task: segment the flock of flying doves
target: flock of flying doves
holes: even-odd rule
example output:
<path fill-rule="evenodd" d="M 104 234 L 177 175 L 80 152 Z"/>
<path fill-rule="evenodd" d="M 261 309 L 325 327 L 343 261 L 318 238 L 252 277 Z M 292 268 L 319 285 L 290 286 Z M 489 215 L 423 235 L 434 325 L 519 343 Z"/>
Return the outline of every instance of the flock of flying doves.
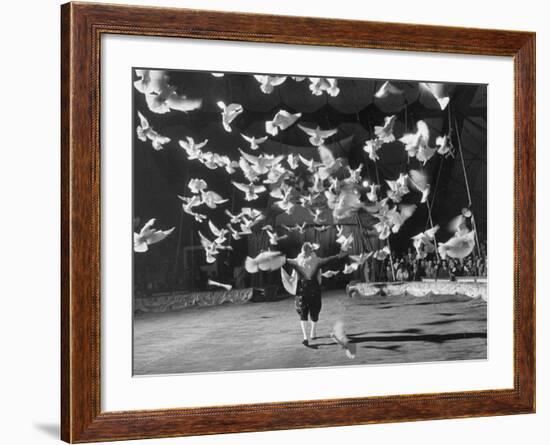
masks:
<path fill-rule="evenodd" d="M 260 224 L 265 218 L 264 212 L 254 207 L 254 201 L 264 194 L 269 194 L 280 211 L 291 215 L 299 205 L 310 213 L 315 224 L 325 228 L 335 224 L 337 232 L 336 240 L 342 252 L 350 251 L 354 234 L 345 234 L 340 222 L 361 212 L 367 212 L 376 218 L 375 230 L 382 241 L 399 231 L 405 221 L 413 215 L 419 205 L 429 206 L 431 186 L 422 168 L 435 156 L 454 156 L 454 150 L 448 134 L 435 138 L 435 146 L 430 146 L 430 130 L 423 120 L 416 121 L 415 132 L 405 133 L 398 138 L 394 134 L 395 115 L 388 116 L 374 128 L 374 137 L 365 141 L 363 150 L 374 163 L 379 161 L 378 153 L 388 143 L 398 140 L 409 157 L 418 159 L 418 167 L 382 184 L 372 182 L 363 176 L 363 164 L 352 170 L 345 158 L 337 157 L 325 144 L 326 140 L 337 134 L 338 129 L 314 128 L 300 124 L 301 114 L 281 109 L 265 125 L 265 134 L 241 134 L 246 149 L 239 148 L 240 157 L 235 159 L 208 149 L 208 140 L 198 141 L 184 134 L 177 142 L 190 162 L 200 163 L 212 170 L 218 170 L 230 176 L 232 184 L 250 204 L 234 214 L 225 208 L 227 224 L 219 228 L 208 218 L 208 210 L 224 205 L 230 200 L 210 188 L 204 179 L 192 178 L 188 184 L 189 194 L 179 197 L 183 210 L 204 226 L 199 235 L 208 263 L 214 263 L 220 251 L 232 249 L 231 240 L 237 240 L 259 229 L 268 233 L 269 249 L 252 258 L 247 258 L 245 267 L 251 274 L 260 270 L 276 270 L 284 264 L 286 257 L 277 250 L 277 244 L 292 231 L 304 232 L 305 224 L 276 227 Z M 150 113 L 192 112 L 201 108 L 203 99 L 178 94 L 166 71 L 136 69 L 134 87 L 144 96 Z M 432 224 L 429 229 L 411 238 L 419 260 L 434 252 L 442 258 L 465 258 L 475 247 L 475 231 L 470 228 L 472 215 L 470 209 L 463 209 L 461 214 L 445 224 L 454 235 L 445 243 L 437 242 L 436 235 L 441 226 Z M 263 152 L 262 143 L 294 125 L 303 131 L 318 154 L 319 161 L 298 154 L 276 155 Z M 314 95 L 337 96 L 340 92 L 336 78 L 259 75 L 254 76 L 262 93 L 269 94 L 285 82 L 300 82 Z M 147 252 L 150 246 L 167 238 L 176 229 L 161 230 L 155 227 L 156 219 L 150 219 L 134 236 L 134 252 Z M 391 253 L 387 246 L 375 251 L 349 256 L 343 270 L 327 270 L 322 273 L 328 279 L 340 273 L 351 274 L 370 258 L 382 261 Z M 136 130 L 139 139 L 150 144 L 153 150 L 161 150 L 172 140 L 151 127 L 145 113 L 138 111 L 139 123 Z M 233 131 L 232 123 L 244 110 L 241 104 L 219 102 L 220 124 L 228 134 Z M 451 100 L 445 94 L 444 83 L 420 83 L 419 87 L 436 99 L 443 112 Z M 379 99 L 404 94 L 402 90 L 387 80 L 374 94 Z M 418 195 L 418 204 L 404 204 L 401 199 L 410 192 Z M 211 285 L 231 289 L 230 285 L 210 281 Z M 210 73 L 215 77 L 223 77 L 224 73 Z"/>

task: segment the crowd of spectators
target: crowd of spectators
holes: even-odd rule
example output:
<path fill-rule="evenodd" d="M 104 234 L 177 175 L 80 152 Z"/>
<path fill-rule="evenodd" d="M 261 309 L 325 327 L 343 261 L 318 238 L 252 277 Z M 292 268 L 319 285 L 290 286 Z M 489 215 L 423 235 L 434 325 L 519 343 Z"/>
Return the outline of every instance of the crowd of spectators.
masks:
<path fill-rule="evenodd" d="M 416 253 L 411 249 L 403 253 L 392 252 L 392 255 L 387 257 L 382 266 L 381 275 L 377 280 L 388 281 L 420 281 L 424 279 L 442 279 L 454 281 L 459 277 L 487 277 L 487 259 L 486 244 L 481 242 L 479 251 L 476 249 L 468 256 L 462 259 L 457 259 L 449 258 L 443 259 L 434 253 L 422 259 L 417 258 Z"/>

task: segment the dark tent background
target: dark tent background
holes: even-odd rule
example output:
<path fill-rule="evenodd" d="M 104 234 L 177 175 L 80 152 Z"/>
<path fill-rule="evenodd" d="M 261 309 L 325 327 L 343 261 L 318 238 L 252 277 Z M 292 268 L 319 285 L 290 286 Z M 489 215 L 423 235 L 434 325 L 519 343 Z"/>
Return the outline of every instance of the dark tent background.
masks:
<path fill-rule="evenodd" d="M 316 149 L 309 144 L 307 135 L 295 125 L 268 140 L 257 153 L 251 152 L 239 133 L 260 137 L 265 135 L 265 120 L 271 120 L 279 109 L 303 113 L 299 123 L 313 127 L 338 128 L 338 134 L 326 141 L 335 155 L 345 158 L 353 169 L 363 162 L 363 178 L 381 183 L 413 168 L 424 170 L 431 180 L 430 202 L 434 224 L 442 224 L 437 240 L 444 241 L 452 235 L 443 229 L 447 222 L 469 205 L 466 189 L 466 173 L 471 195 L 471 206 L 480 239 L 486 239 L 487 141 L 486 105 L 487 85 L 449 84 L 450 105 L 443 111 L 434 97 L 419 88 L 418 82 L 391 81 L 405 91 L 403 95 L 377 99 L 374 94 L 386 80 L 356 79 L 338 79 L 340 94 L 334 98 L 325 93 L 317 97 L 310 92 L 308 79 L 298 82 L 289 78 L 269 95 L 263 93 L 258 82 L 250 74 L 227 74 L 223 77 L 214 77 L 209 72 L 168 71 L 170 84 L 178 87 L 178 93 L 203 99 L 203 108 L 187 113 L 175 111 L 165 114 L 156 114 L 149 111 L 144 96 L 134 88 L 134 197 L 134 230 L 138 230 L 149 218 L 157 218 L 157 228 L 165 229 L 175 226 L 176 230 L 163 242 L 153 246 L 147 254 L 135 254 L 135 289 L 166 291 L 178 289 L 196 289 L 204 286 L 205 273 L 220 281 L 231 282 L 247 255 L 253 256 L 267 246 L 267 236 L 261 231 L 247 239 L 232 242 L 233 252 L 221 252 L 215 265 L 206 265 L 197 232 L 209 233 L 206 222 L 201 224 L 183 212 L 177 195 L 189 195 L 187 184 L 191 178 L 203 178 L 211 189 L 230 199 L 229 203 L 206 213 L 217 226 L 225 225 L 227 218 L 222 212 L 226 208 L 236 213 L 243 207 L 250 206 L 267 212 L 266 224 L 276 225 L 309 222 L 312 218 L 300 207 L 291 217 L 274 210 L 267 192 L 254 202 L 244 201 L 243 194 L 231 185 L 230 179 L 246 183 L 240 171 L 231 177 L 222 169 L 210 170 L 196 161 L 189 161 L 177 141 L 191 135 L 196 141 L 210 140 L 204 150 L 225 154 L 238 161 L 240 147 L 253 154 L 263 152 L 276 154 L 299 153 L 308 158 L 318 157 Z M 408 159 L 402 144 L 397 142 L 384 145 L 379 152 L 380 160 L 374 164 L 362 149 L 366 140 L 374 137 L 373 127 L 383 123 L 384 117 L 397 113 L 394 133 L 397 139 L 405 132 L 414 131 L 416 120 L 425 120 L 430 129 L 430 145 L 434 146 L 436 137 L 451 132 L 455 156 L 444 157 L 436 154 L 424 167 L 415 159 Z M 416 212 L 390 240 L 392 251 L 404 251 L 411 247 L 410 237 L 429 227 L 427 205 L 419 205 Z M 280 244 L 280 249 L 293 256 L 304 240 L 322 242 L 322 254 L 334 253 L 334 228 L 321 233 L 309 227 L 303 235 L 294 233 Z M 361 218 L 343 222 L 357 233 L 354 252 L 383 247 L 375 236 L 367 236 L 367 230 L 377 221 L 363 213 Z M 136 138 L 137 110 L 144 114 L 153 128 L 173 140 L 160 151 L 153 150 L 150 143 Z M 233 133 L 228 133 L 222 127 L 220 111 L 216 104 L 220 99 L 226 103 L 240 103 L 245 111 L 232 122 Z M 257 285 L 277 278 L 260 275 L 245 278 L 245 284 Z M 404 201 L 419 203 L 419 193 L 413 192 Z M 459 149 L 459 138 L 462 149 L 462 158 Z"/>

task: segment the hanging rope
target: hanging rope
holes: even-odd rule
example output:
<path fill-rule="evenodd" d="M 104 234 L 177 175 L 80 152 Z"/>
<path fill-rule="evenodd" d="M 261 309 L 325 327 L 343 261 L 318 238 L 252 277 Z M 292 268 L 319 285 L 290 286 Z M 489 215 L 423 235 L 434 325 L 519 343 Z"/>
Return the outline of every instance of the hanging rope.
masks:
<path fill-rule="evenodd" d="M 467 174 L 463 154 L 461 140 L 459 133 L 456 131 L 456 137 L 458 144 L 461 161 L 468 199 L 468 207 L 470 208 L 471 214 L 472 225 L 474 232 L 476 245 L 479 257 L 481 257 L 481 252 L 479 240 L 476 226 L 475 221 L 475 217 L 473 212 L 471 208 L 472 203 L 471 196 Z M 455 129 L 458 130 L 458 126 L 456 117 L 455 113 L 454 119 Z"/>

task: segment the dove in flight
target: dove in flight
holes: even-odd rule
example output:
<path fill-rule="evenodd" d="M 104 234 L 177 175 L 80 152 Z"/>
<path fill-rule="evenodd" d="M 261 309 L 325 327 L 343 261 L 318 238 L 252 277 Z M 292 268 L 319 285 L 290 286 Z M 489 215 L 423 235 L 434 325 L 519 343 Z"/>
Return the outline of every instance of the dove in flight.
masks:
<path fill-rule="evenodd" d="M 422 82 L 418 84 L 422 90 L 427 92 L 433 96 L 436 100 L 440 107 L 443 111 L 447 106 L 449 104 L 450 98 L 445 94 L 446 88 L 445 84 L 441 83 L 430 83 Z"/>
<path fill-rule="evenodd" d="M 184 149 L 187 155 L 189 160 L 200 159 L 202 155 L 202 148 L 208 143 L 208 139 L 206 139 L 200 143 L 196 143 L 192 137 L 187 136 L 185 140 L 178 140 L 180 147 Z"/>
<path fill-rule="evenodd" d="M 451 156 L 453 156 L 453 148 L 452 144 L 448 135 L 443 135 L 445 136 L 438 136 L 436 139 L 436 143 L 437 153 L 446 157 L 450 155 Z"/>
<path fill-rule="evenodd" d="M 352 246 L 354 239 L 354 237 L 352 233 L 348 234 L 347 236 L 343 234 L 339 235 L 336 241 L 340 246 L 341 251 L 344 252 L 348 251 Z"/>
<path fill-rule="evenodd" d="M 471 217 L 471 212 L 467 209 L 463 209 L 462 213 L 451 220 L 447 226 L 450 231 L 454 232 L 454 236 L 461 236 L 465 235 L 470 232 L 470 230 L 467 224 L 467 219 Z"/>
<path fill-rule="evenodd" d="M 379 160 L 378 151 L 382 146 L 383 142 L 379 139 L 372 139 L 365 141 L 365 146 L 364 144 L 363 150 L 367 153 L 369 157 L 372 161 L 376 161 Z"/>
<path fill-rule="evenodd" d="M 344 326 L 343 322 L 338 321 L 334 324 L 333 331 L 331 334 L 331 338 L 345 350 L 346 356 L 350 359 L 354 359 L 356 355 L 356 347 L 355 343 L 351 343 L 350 339 L 348 337 L 345 333 Z"/>
<path fill-rule="evenodd" d="M 296 295 L 298 280 L 298 275 L 297 270 L 293 268 L 292 273 L 289 275 L 282 266 L 281 269 L 281 280 L 286 291 L 292 295 Z"/>
<path fill-rule="evenodd" d="M 398 206 L 399 210 L 395 207 L 391 209 L 386 213 L 386 217 L 389 221 L 391 225 L 391 229 L 393 233 L 397 233 L 400 229 L 404 222 L 412 216 L 415 211 L 417 207 L 415 204 L 410 204 L 406 205 L 402 204 Z"/>
<path fill-rule="evenodd" d="M 250 137 L 242 133 L 241 132 L 241 136 L 250 144 L 250 149 L 255 150 L 257 150 L 261 144 L 267 140 L 268 138 L 267 136 L 259 138 L 255 138 L 254 136 Z"/>
<path fill-rule="evenodd" d="M 206 215 L 200 214 L 192 210 L 194 207 L 198 207 L 202 204 L 202 200 L 199 195 L 195 195 L 191 197 L 186 197 L 178 195 L 178 198 L 183 201 L 182 207 L 184 212 L 194 217 L 197 222 L 201 222 L 206 219 Z"/>
<path fill-rule="evenodd" d="M 272 271 L 281 268 L 286 262 L 286 256 L 280 252 L 276 251 L 264 251 L 257 255 L 255 258 L 247 257 L 245 261 L 245 269 L 250 273 L 255 273 L 259 271 Z"/>
<path fill-rule="evenodd" d="M 161 135 L 152 128 L 149 124 L 148 120 L 138 111 L 138 115 L 140 120 L 140 124 L 137 128 L 137 135 L 140 140 L 144 142 L 150 140 L 154 149 L 157 151 L 164 149 L 164 144 L 170 143 L 171 139 L 167 137 Z"/>
<path fill-rule="evenodd" d="M 212 209 L 216 209 L 218 205 L 223 204 L 229 201 L 229 199 L 224 199 L 217 193 L 213 191 L 208 191 L 203 190 L 201 193 L 202 202 L 208 207 Z"/>
<path fill-rule="evenodd" d="M 377 202 L 378 200 L 378 195 L 377 195 L 379 188 L 380 190 L 380 185 L 372 184 L 371 183 L 369 192 L 366 194 L 367 198 L 368 199 L 372 202 Z"/>
<path fill-rule="evenodd" d="M 287 155 L 287 162 L 290 168 L 290 169 L 294 170 L 297 168 L 298 168 L 299 163 L 299 159 L 298 155 L 291 153 Z"/>
<path fill-rule="evenodd" d="M 208 279 L 207 284 L 211 286 L 218 287 L 225 289 L 226 291 L 230 291 L 232 289 L 232 285 L 227 284 Z"/>
<path fill-rule="evenodd" d="M 194 178 L 189 181 L 188 186 L 188 187 L 193 194 L 198 194 L 207 188 L 207 183 L 202 179 Z"/>
<path fill-rule="evenodd" d="M 319 208 L 316 208 L 316 209 L 312 211 L 313 210 L 308 209 L 309 212 L 313 218 L 313 222 L 317 224 L 320 224 L 326 221 L 326 219 L 321 217 L 321 216 L 323 213 L 323 209 Z"/>
<path fill-rule="evenodd" d="M 396 139 L 393 133 L 393 129 L 397 116 L 392 114 L 392 116 L 388 116 L 384 118 L 384 126 L 375 126 L 374 129 L 375 134 L 379 140 L 385 143 L 393 142 Z"/>
<path fill-rule="evenodd" d="M 277 245 L 280 240 L 285 239 L 289 236 L 288 235 L 284 235 L 280 236 L 276 234 L 276 233 L 269 230 L 266 230 L 266 232 L 269 238 L 269 243 L 274 246 Z"/>
<path fill-rule="evenodd" d="M 409 170 L 409 176 L 410 180 L 415 188 L 422 194 L 421 201 L 422 204 L 427 202 L 431 187 L 427 180 L 427 176 L 423 173 L 417 170 Z"/>
<path fill-rule="evenodd" d="M 315 146 L 319 146 L 323 145 L 324 141 L 328 138 L 336 134 L 338 130 L 336 129 L 322 130 L 318 125 L 316 128 L 312 128 L 306 127 L 298 123 L 298 127 L 305 133 L 309 136 L 309 142 Z"/>
<path fill-rule="evenodd" d="M 322 277 L 327 278 L 331 278 L 339 274 L 340 272 L 341 271 L 333 270 L 328 270 L 321 273 L 321 275 Z"/>
<path fill-rule="evenodd" d="M 202 106 L 202 99 L 198 98 L 192 99 L 184 95 L 177 95 L 175 86 L 169 86 L 159 93 L 145 95 L 146 102 L 150 110 L 155 113 L 162 114 L 168 113 L 172 110 L 176 110 L 186 112 L 198 109 Z"/>
<path fill-rule="evenodd" d="M 419 120 L 416 125 L 417 129 L 416 133 L 406 133 L 398 140 L 403 143 L 405 150 L 410 157 L 416 157 L 417 153 L 421 147 L 427 147 L 429 139 L 429 129 L 427 125 L 423 120 Z"/>
<path fill-rule="evenodd" d="M 242 158 L 246 160 L 249 166 L 259 175 L 268 173 L 271 167 L 280 163 L 284 159 L 284 155 L 280 155 L 278 156 L 262 154 L 259 156 L 255 156 L 245 153 L 243 150 L 239 149 Z"/>
<path fill-rule="evenodd" d="M 389 190 L 387 191 L 387 195 L 390 199 L 396 203 L 401 202 L 402 198 L 410 191 L 406 184 L 406 180 L 407 176 L 405 174 L 401 173 L 398 179 L 394 181 L 395 180 L 385 180 L 389 187 Z"/>
<path fill-rule="evenodd" d="M 245 199 L 248 201 L 252 201 L 258 199 L 259 195 L 257 194 L 267 191 L 266 187 L 262 185 L 256 185 L 252 183 L 248 184 L 244 184 L 233 181 L 232 180 L 232 184 L 238 189 L 245 193 Z"/>
<path fill-rule="evenodd" d="M 163 240 L 175 230 L 175 226 L 167 230 L 158 230 L 153 228 L 153 227 L 157 219 L 153 218 L 148 221 L 142 228 L 139 233 L 134 233 L 134 252 L 140 252 L 140 253 L 148 251 L 150 245 L 157 243 Z"/>
<path fill-rule="evenodd" d="M 398 88 L 388 81 L 387 81 L 382 84 L 382 85 L 376 92 L 374 95 L 377 98 L 382 99 L 387 97 L 391 95 L 400 95 L 404 93 L 403 89 Z"/>
<path fill-rule="evenodd" d="M 411 238 L 413 241 L 413 245 L 416 250 L 418 259 L 422 259 L 426 257 L 429 253 L 433 253 L 435 250 L 435 233 L 439 230 L 439 226 L 437 225 L 432 228 L 416 235 Z"/>
<path fill-rule="evenodd" d="M 168 87 L 167 81 L 168 77 L 165 71 L 159 70 L 146 70 L 136 69 L 135 72 L 139 80 L 135 81 L 134 84 L 135 87 L 140 93 L 145 94 L 159 93 L 164 90 Z"/>
<path fill-rule="evenodd" d="M 265 94 L 270 94 L 274 91 L 274 87 L 280 85 L 285 82 L 287 76 L 281 76 L 259 75 L 254 75 L 254 78 L 259 82 L 261 91 Z"/>
<path fill-rule="evenodd" d="M 213 224 L 211 220 L 209 220 L 208 223 L 209 228 L 212 233 L 216 238 L 215 237 L 215 242 L 219 244 L 223 244 L 226 240 L 227 238 L 228 230 L 225 228 L 220 229 Z"/>
<path fill-rule="evenodd" d="M 314 77 L 309 77 L 310 83 L 309 88 L 313 95 L 318 96 L 322 95 L 324 91 L 331 96 L 334 97 L 338 95 L 340 91 L 336 79 L 332 78 Z"/>
<path fill-rule="evenodd" d="M 265 122 L 265 127 L 267 133 L 273 136 L 277 135 L 279 131 L 285 130 L 295 123 L 301 116 L 301 113 L 292 114 L 284 110 L 280 110 L 274 116 L 273 120 Z"/>
<path fill-rule="evenodd" d="M 444 259 L 448 256 L 452 258 L 459 259 L 464 258 L 471 254 L 475 246 L 475 232 L 473 230 L 465 234 L 452 237 L 447 242 L 438 244 L 438 251 L 442 259 Z"/>
<path fill-rule="evenodd" d="M 374 252 L 373 257 L 378 260 L 381 261 L 385 260 L 390 254 L 390 250 L 388 246 L 385 246 L 385 247 Z"/>
<path fill-rule="evenodd" d="M 233 103 L 226 105 L 222 100 L 217 102 L 218 107 L 222 110 L 221 112 L 222 118 L 222 122 L 224 129 L 228 132 L 232 132 L 232 129 L 230 125 L 237 116 L 243 112 L 243 108 L 241 104 Z"/>

